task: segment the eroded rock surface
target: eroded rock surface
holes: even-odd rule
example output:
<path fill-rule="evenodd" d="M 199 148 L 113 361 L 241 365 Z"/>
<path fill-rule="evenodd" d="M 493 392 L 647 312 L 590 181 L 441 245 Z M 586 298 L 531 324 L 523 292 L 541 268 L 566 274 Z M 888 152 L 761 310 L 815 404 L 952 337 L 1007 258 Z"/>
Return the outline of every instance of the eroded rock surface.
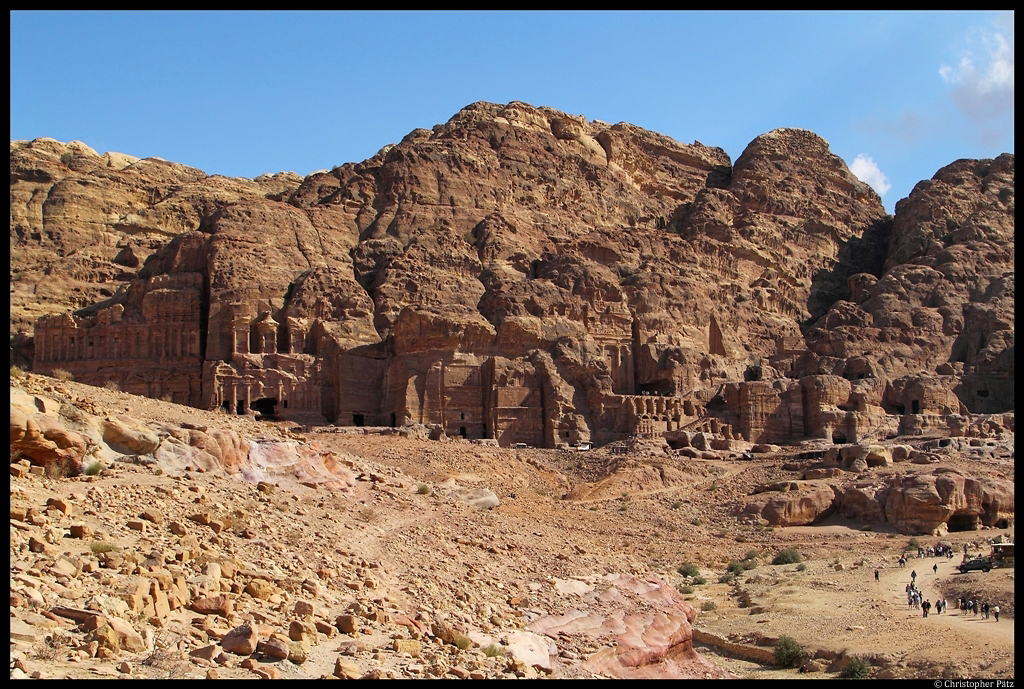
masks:
<path fill-rule="evenodd" d="M 419 129 L 362 163 L 347 163 L 302 179 L 286 173 L 249 180 L 223 178 L 159 159 L 139 160 L 46 139 L 11 143 L 12 360 L 46 374 L 62 368 L 80 380 L 202 408 L 312 424 L 439 427 L 447 436 L 543 447 L 660 436 L 689 455 L 736 451 L 735 441 L 783 444 L 806 438 L 855 443 L 917 434 L 1000 436 L 1006 425 L 978 426 L 972 416 L 1013 410 L 1013 156 L 956 161 L 919 185 L 890 218 L 872 189 L 855 178 L 822 138 L 807 130 L 779 129 L 756 137 L 734 163 L 720 148 L 678 142 L 629 124 L 610 125 L 543 107 L 474 103 L 433 129 Z"/>

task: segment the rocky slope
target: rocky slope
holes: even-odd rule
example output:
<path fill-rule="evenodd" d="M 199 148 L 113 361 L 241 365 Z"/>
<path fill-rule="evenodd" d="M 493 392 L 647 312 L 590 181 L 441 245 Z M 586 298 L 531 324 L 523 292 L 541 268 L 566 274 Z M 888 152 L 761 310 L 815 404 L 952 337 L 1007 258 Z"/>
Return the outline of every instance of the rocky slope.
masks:
<path fill-rule="evenodd" d="M 676 432 L 676 445 L 689 445 L 692 430 L 713 430 L 721 443 L 883 439 L 901 433 L 956 433 L 962 413 L 1000 414 L 1013 409 L 1013 157 L 954 163 L 917 187 L 889 218 L 876 197 L 813 132 L 783 128 L 755 138 L 734 164 L 720 148 L 678 142 L 625 123 L 613 125 L 517 102 L 472 104 L 432 130 L 418 129 L 371 158 L 299 179 L 288 173 L 248 180 L 219 178 L 157 159 L 139 160 L 45 139 L 11 143 L 12 361 L 45 373 L 64 368 L 81 380 L 204 408 L 339 425 L 435 424 L 449 435 L 545 446 Z"/>
<path fill-rule="evenodd" d="M 861 454 L 824 461 L 766 447 L 746 462 L 676 458 L 640 446 L 625 454 L 505 449 L 458 439 L 440 442 L 412 437 L 416 429 L 360 429 L 302 434 L 270 424 L 32 374 L 11 379 L 12 420 L 11 509 L 11 676 L 180 678 L 337 677 L 397 678 L 630 677 L 699 678 L 731 676 L 793 678 L 797 670 L 775 667 L 770 647 L 781 633 L 796 638 L 809 653 L 803 671 L 836 673 L 853 657 L 867 661 L 875 677 L 1013 677 L 1013 570 L 961 575 L 943 558 L 897 567 L 897 557 L 909 544 L 878 511 L 831 518 L 813 527 L 759 524 L 732 513 L 754 498 L 805 493 L 800 484 L 814 483 L 838 494 L 856 488 L 902 495 L 903 514 L 929 520 L 945 506 L 983 509 L 985 486 L 1012 484 L 1012 452 L 984 445 L 936 454 L 937 465 L 879 464 L 855 468 Z M 930 597 L 958 592 L 998 601 L 1009 620 L 995 623 L 952 614 L 922 620 L 899 600 L 911 567 Z M 976 523 L 947 537 L 956 549 L 987 550 L 986 540 L 1008 532 Z M 80 444 L 90 447 L 84 474 L 64 479 L 61 450 Z M 767 564 L 782 548 L 798 549 L 806 563 L 798 567 Z M 685 575 L 687 562 L 705 579 Z M 871 569 L 881 570 L 881 583 L 871 582 Z"/>

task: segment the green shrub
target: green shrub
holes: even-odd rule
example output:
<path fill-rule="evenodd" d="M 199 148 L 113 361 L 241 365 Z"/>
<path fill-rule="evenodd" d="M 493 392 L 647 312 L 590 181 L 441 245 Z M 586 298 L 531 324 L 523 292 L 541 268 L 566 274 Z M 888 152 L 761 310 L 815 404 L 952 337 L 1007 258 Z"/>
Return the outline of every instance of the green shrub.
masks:
<path fill-rule="evenodd" d="M 461 650 L 467 650 L 472 646 L 473 642 L 469 637 L 462 634 L 456 634 L 453 640 L 454 645 Z"/>
<path fill-rule="evenodd" d="M 104 387 L 108 390 L 118 392 L 120 391 L 120 387 L 117 382 L 112 380 L 105 381 Z"/>
<path fill-rule="evenodd" d="M 679 592 L 684 595 L 688 595 L 693 593 L 695 589 L 692 585 L 681 585 L 677 588 Z"/>
<path fill-rule="evenodd" d="M 784 635 L 777 640 L 773 653 L 776 662 L 783 667 L 792 667 L 802 659 L 804 655 L 803 647 L 791 637 Z"/>
<path fill-rule="evenodd" d="M 904 550 L 912 550 L 910 549 L 917 550 L 920 546 L 920 541 L 915 537 L 909 538 L 909 540 Z"/>
<path fill-rule="evenodd" d="M 696 526 L 701 526 L 702 523 L 699 519 L 695 518 L 690 521 L 691 525 Z"/>
<path fill-rule="evenodd" d="M 53 377 L 59 380 L 64 381 L 73 381 L 74 379 L 73 375 L 69 371 L 62 369 L 54 369 L 53 373 Z"/>
<path fill-rule="evenodd" d="M 701 611 L 711 611 L 716 609 L 716 604 L 712 601 L 705 601 L 701 606 Z"/>
<path fill-rule="evenodd" d="M 797 550 L 792 548 L 788 548 L 779 552 L 771 562 L 772 565 L 795 564 L 801 562 L 801 558 Z"/>
<path fill-rule="evenodd" d="M 694 577 L 699 576 L 699 568 L 695 564 L 691 563 L 685 563 L 677 569 L 678 573 L 684 576 L 690 577 Z"/>
<path fill-rule="evenodd" d="M 755 560 L 759 555 L 758 551 L 754 550 L 750 550 L 744 556 L 743 560 Z"/>
<path fill-rule="evenodd" d="M 83 473 L 86 475 L 91 476 L 99 474 L 104 468 L 103 464 L 99 461 L 92 461 L 84 466 Z"/>
<path fill-rule="evenodd" d="M 417 493 L 423 495 L 428 495 L 432 492 L 430 486 L 424 483 L 422 483 L 417 486 Z"/>
<path fill-rule="evenodd" d="M 855 657 L 849 660 L 838 676 L 842 679 L 864 679 L 868 678 L 870 671 L 870 665 L 865 660 Z"/>
<path fill-rule="evenodd" d="M 683 503 L 683 502 L 678 500 L 674 502 L 673 501 L 671 508 L 671 509 L 676 510 L 680 509 L 682 507 Z"/>
<path fill-rule="evenodd" d="M 751 570 L 757 567 L 756 561 L 752 559 L 744 559 L 741 563 L 743 570 L 748 571 L 746 570 Z"/>
<path fill-rule="evenodd" d="M 702 585 L 706 583 L 706 578 L 700 575 L 693 577 L 691 581 L 695 585 Z"/>
<path fill-rule="evenodd" d="M 504 656 L 506 649 L 504 646 L 493 643 L 485 646 L 481 649 L 485 656 L 490 658 Z"/>
<path fill-rule="evenodd" d="M 738 561 L 731 561 L 727 567 L 727 572 L 734 574 L 738 574 L 744 571 L 745 569 L 744 565 Z"/>
<path fill-rule="evenodd" d="M 10 366 L 10 376 L 16 378 L 23 378 L 26 376 L 26 372 L 21 368 L 17 366 Z"/>
<path fill-rule="evenodd" d="M 718 579 L 718 583 L 731 584 L 735 582 L 735 574 L 731 573 L 726 573 L 721 575 Z"/>
<path fill-rule="evenodd" d="M 805 563 L 801 563 L 797 566 L 796 570 L 800 572 L 802 572 L 806 570 L 806 565 Z"/>

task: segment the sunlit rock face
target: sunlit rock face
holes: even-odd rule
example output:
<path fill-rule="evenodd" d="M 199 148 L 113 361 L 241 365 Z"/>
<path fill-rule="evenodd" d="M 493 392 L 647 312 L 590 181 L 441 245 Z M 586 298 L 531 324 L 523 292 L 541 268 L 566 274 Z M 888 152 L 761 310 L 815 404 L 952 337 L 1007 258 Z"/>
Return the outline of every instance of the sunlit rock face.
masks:
<path fill-rule="evenodd" d="M 787 443 L 806 438 L 855 443 L 913 433 L 978 428 L 971 414 L 999 414 L 1013 409 L 1013 156 L 953 163 L 919 185 L 890 218 L 872 189 L 855 178 L 822 138 L 807 130 L 779 129 L 755 138 L 734 164 L 720 148 L 679 142 L 628 124 L 609 125 L 545 107 L 473 103 L 433 129 L 418 129 L 369 159 L 300 178 L 288 172 L 249 180 L 219 177 L 160 159 L 140 160 L 46 139 L 11 143 L 12 361 L 45 373 L 64 368 L 78 380 L 204 408 L 317 424 L 392 426 L 415 423 L 440 427 L 446 435 L 550 447 L 662 434 L 678 446 L 699 435 L 703 452 L 728 451 L 737 441 Z"/>

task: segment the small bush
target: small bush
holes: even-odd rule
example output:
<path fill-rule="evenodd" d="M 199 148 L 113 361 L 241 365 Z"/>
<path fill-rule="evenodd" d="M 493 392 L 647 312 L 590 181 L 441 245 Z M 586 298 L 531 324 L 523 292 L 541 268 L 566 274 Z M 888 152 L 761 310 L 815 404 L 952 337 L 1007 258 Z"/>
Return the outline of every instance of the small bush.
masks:
<path fill-rule="evenodd" d="M 705 612 L 715 610 L 717 606 L 713 601 L 705 601 L 701 606 L 701 610 Z"/>
<path fill-rule="evenodd" d="M 504 656 L 506 649 L 504 646 L 492 643 L 486 646 L 481 649 L 485 656 L 491 658 Z"/>
<path fill-rule="evenodd" d="M 691 525 L 696 526 L 701 526 L 701 522 L 699 519 L 695 518 L 690 521 Z"/>
<path fill-rule="evenodd" d="M 692 583 L 695 585 L 702 585 L 706 583 L 706 579 L 702 576 L 697 576 L 692 578 Z"/>
<path fill-rule="evenodd" d="M 740 563 L 744 571 L 751 570 L 757 567 L 757 562 L 753 559 L 745 559 Z"/>
<path fill-rule="evenodd" d="M 721 575 L 718 579 L 718 583 L 731 584 L 735 582 L 735 573 L 726 573 Z"/>
<path fill-rule="evenodd" d="M 58 380 L 65 381 L 73 381 L 74 379 L 73 375 L 69 371 L 62 369 L 54 369 L 53 373 L 53 377 Z"/>
<path fill-rule="evenodd" d="M 92 461 L 84 466 L 83 473 L 86 475 L 91 476 L 98 475 L 104 468 L 103 464 L 99 461 Z"/>
<path fill-rule="evenodd" d="M 681 594 L 686 595 L 692 594 L 695 590 L 693 586 L 689 585 L 679 585 L 678 590 Z"/>
<path fill-rule="evenodd" d="M 684 576 L 690 577 L 694 577 L 699 576 L 699 568 L 695 564 L 689 563 L 685 563 L 677 569 L 678 573 Z"/>
<path fill-rule="evenodd" d="M 797 550 L 792 548 L 788 548 L 779 552 L 772 561 L 771 564 L 774 565 L 795 564 L 801 562 L 801 558 Z"/>
<path fill-rule="evenodd" d="M 170 403 L 173 403 L 173 396 L 170 394 L 166 394 L 160 397 L 161 402 L 162 401 Z"/>
<path fill-rule="evenodd" d="M 120 387 L 116 381 L 109 380 L 105 382 L 104 387 L 108 390 L 118 392 L 120 391 Z"/>
<path fill-rule="evenodd" d="M 467 650 L 472 646 L 473 642 L 469 637 L 462 634 L 456 634 L 453 640 L 454 645 L 461 650 Z"/>
<path fill-rule="evenodd" d="M 800 572 L 802 572 L 806 570 L 806 564 L 802 563 L 801 563 L 797 566 L 796 570 Z"/>
<path fill-rule="evenodd" d="M 624 512 L 628 510 L 627 505 L 623 504 L 622 504 L 618 507 L 618 511 L 620 512 Z"/>
<path fill-rule="evenodd" d="M 116 552 L 120 549 L 116 545 L 103 541 L 95 541 L 90 544 L 90 551 L 94 554 L 99 554 L 109 552 Z"/>
<path fill-rule="evenodd" d="M 792 667 L 802 659 L 804 655 L 803 647 L 791 637 L 783 635 L 777 641 L 773 651 L 776 662 L 780 665 L 786 667 Z"/>
<path fill-rule="evenodd" d="M 845 679 L 864 679 L 868 678 L 870 671 L 870 665 L 863 659 L 854 657 L 850 659 L 840 673 L 838 678 Z"/>
<path fill-rule="evenodd" d="M 750 550 L 744 556 L 743 560 L 755 560 L 759 555 L 758 551 L 754 550 Z"/>
<path fill-rule="evenodd" d="M 671 509 L 676 510 L 680 509 L 682 507 L 683 503 L 683 502 L 678 500 L 674 502 L 673 502 L 671 506 Z"/>
<path fill-rule="evenodd" d="M 429 495 L 431 492 L 431 487 L 424 483 L 422 483 L 417 486 L 417 493 L 423 495 Z"/>
<path fill-rule="evenodd" d="M 17 366 L 10 366 L 10 376 L 16 378 L 23 378 L 26 376 L 26 372 L 21 368 Z"/>
<path fill-rule="evenodd" d="M 920 541 L 915 537 L 909 538 L 909 540 L 905 550 L 911 549 L 916 550 L 920 547 Z"/>
<path fill-rule="evenodd" d="M 744 565 L 738 561 L 731 561 L 728 565 L 727 572 L 734 574 L 738 574 L 744 571 L 745 569 Z"/>
<path fill-rule="evenodd" d="M 72 460 L 65 457 L 59 457 L 47 462 L 44 466 L 44 474 L 47 478 L 54 479 L 64 478 L 72 475 L 73 469 Z"/>
<path fill-rule="evenodd" d="M 874 530 L 873 529 L 872 525 L 868 524 L 861 526 L 860 531 L 870 532 Z"/>

